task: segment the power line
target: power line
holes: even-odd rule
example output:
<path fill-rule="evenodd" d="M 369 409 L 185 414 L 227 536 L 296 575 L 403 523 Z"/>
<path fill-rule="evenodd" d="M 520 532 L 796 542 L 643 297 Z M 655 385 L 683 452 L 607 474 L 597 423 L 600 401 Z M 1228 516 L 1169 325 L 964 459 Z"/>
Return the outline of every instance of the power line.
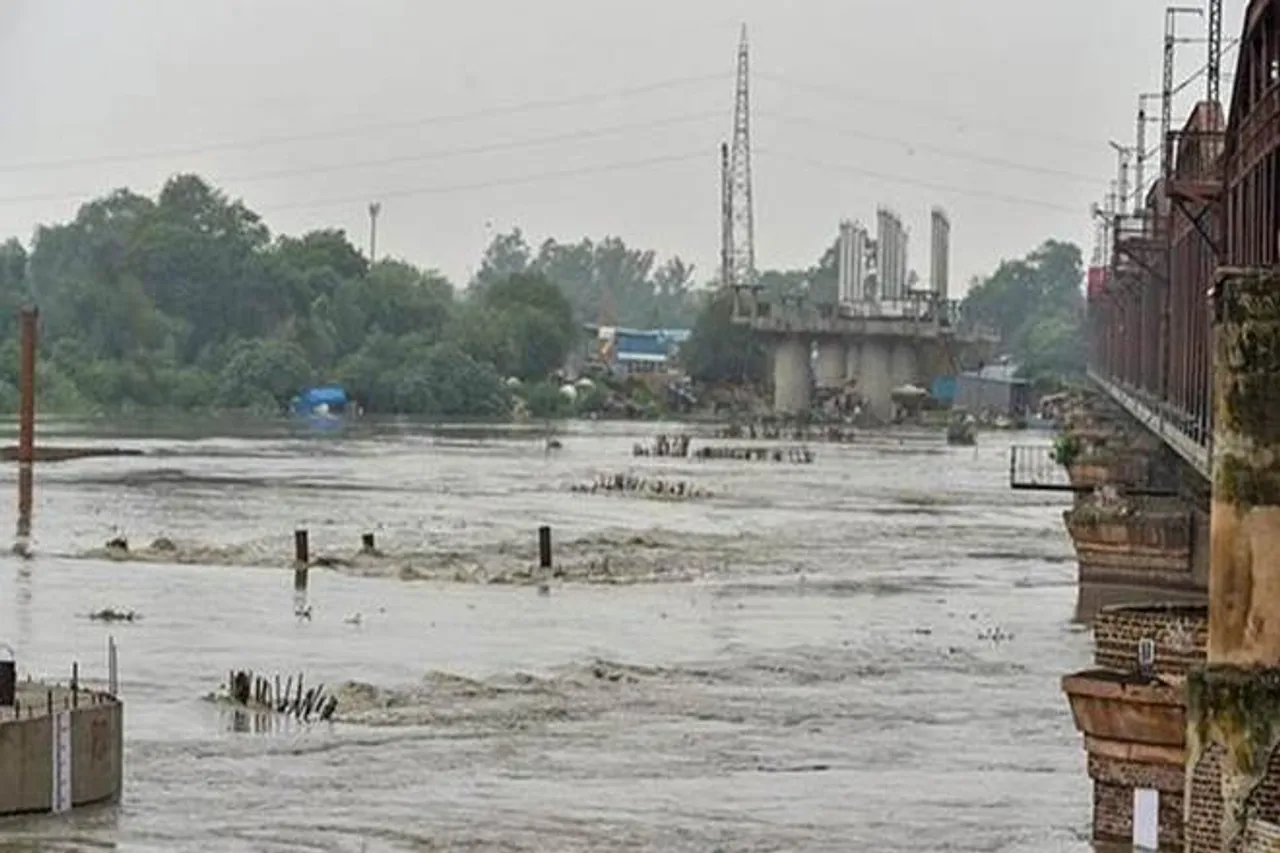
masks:
<path fill-rule="evenodd" d="M 959 196 L 978 198 L 1074 214 L 1078 214 L 1080 209 L 1035 199 L 1018 197 L 935 183 L 892 174 L 839 164 L 833 164 L 787 153 L 764 149 L 755 149 L 759 153 L 823 171 L 845 172 L 884 182 L 949 193 Z"/>
<path fill-rule="evenodd" d="M 618 98 L 622 98 L 712 81 L 726 82 L 728 74 L 716 73 L 671 78 L 644 85 L 559 98 L 530 101 L 473 111 L 313 132 L 210 143 L 188 147 L 55 160 L 0 164 L 0 173 L 55 170 L 84 166 L 176 158 L 220 151 L 249 149 L 316 140 L 351 138 L 374 132 L 460 123 L 478 119 L 568 107 Z"/>
<path fill-rule="evenodd" d="M 452 147 L 401 155 L 225 176 L 211 176 L 219 184 L 248 184 L 298 177 L 327 174 L 411 163 L 418 163 L 572 142 L 722 118 L 723 114 L 718 109 L 693 113 L 687 113 L 649 121 L 575 130 L 535 137 L 511 139 L 476 145 Z M 1096 179 L 1066 171 L 989 157 L 898 137 L 864 133 L 797 115 L 766 112 L 765 117 L 808 126 L 840 135 L 899 145 L 1014 171 L 1022 171 L 1096 185 Z M 102 191 L 90 190 L 72 193 L 62 192 L 0 197 L 0 206 L 82 200 Z"/>
<path fill-rule="evenodd" d="M 538 173 L 531 173 L 515 177 L 467 183 L 429 186 L 373 193 L 380 199 L 439 195 L 535 183 L 545 181 L 624 171 L 699 159 L 711 159 L 705 149 L 692 152 L 658 156 L 636 160 Z M 292 210 L 344 205 L 362 202 L 369 196 L 365 193 L 357 196 L 346 196 L 270 205 L 254 208 L 266 211 Z"/>
<path fill-rule="evenodd" d="M 904 146 L 910 149 L 930 152 L 943 156 L 1006 169 L 1050 176 L 1095 186 L 1099 184 L 1098 178 L 1094 176 L 982 155 L 967 151 L 939 146 L 907 139 L 852 130 L 809 118 L 770 111 L 762 113 L 767 118 L 781 119 L 791 124 L 803 125 L 835 134 L 870 141 Z"/>
<path fill-rule="evenodd" d="M 839 98 L 843 101 L 855 100 L 871 103 L 880 103 L 903 111 L 920 113 L 936 121 L 981 127 L 985 126 L 1011 135 L 1038 139 L 1084 150 L 1096 151 L 1106 143 L 1101 141 L 1089 141 L 1082 138 L 1064 136 L 1034 129 L 985 121 L 975 121 L 973 117 L 952 114 L 938 108 L 922 104 L 915 104 L 899 99 L 870 94 L 864 91 L 850 89 L 845 87 L 799 81 L 775 72 L 755 71 L 757 77 L 777 83 L 783 86 L 806 90 Z"/>
<path fill-rule="evenodd" d="M 319 174 L 325 174 L 408 163 L 422 162 L 526 148 L 596 138 L 648 129 L 722 118 L 724 114 L 718 110 L 680 115 L 648 122 L 625 124 L 587 130 L 579 130 L 546 136 L 512 140 L 472 146 L 462 146 L 425 152 L 365 160 L 229 176 L 217 177 L 217 183 L 254 183 Z M 79 200 L 95 194 L 91 191 L 78 193 L 37 194 L 24 196 L 0 197 L 0 206 L 27 203 Z"/>

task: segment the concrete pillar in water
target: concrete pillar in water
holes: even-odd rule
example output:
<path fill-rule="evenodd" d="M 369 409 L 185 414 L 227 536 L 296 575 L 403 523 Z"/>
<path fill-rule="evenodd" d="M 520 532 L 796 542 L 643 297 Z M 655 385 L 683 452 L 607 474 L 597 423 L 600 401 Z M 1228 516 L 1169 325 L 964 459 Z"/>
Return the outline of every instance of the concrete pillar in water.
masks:
<path fill-rule="evenodd" d="M 913 340 L 901 339 L 893 342 L 890 353 L 890 374 L 892 387 L 897 387 L 908 384 L 916 384 L 918 380 L 918 364 L 916 350 Z"/>
<path fill-rule="evenodd" d="M 862 344 L 858 366 L 857 387 L 866 407 L 874 417 L 882 421 L 888 421 L 893 417 L 892 387 L 890 342 L 879 339 L 867 339 Z"/>
<path fill-rule="evenodd" d="M 821 340 L 818 345 L 816 372 L 816 383 L 819 388 L 828 389 L 837 389 L 845 385 L 846 373 L 846 347 L 840 339 Z"/>
<path fill-rule="evenodd" d="M 774 411 L 780 413 L 796 413 L 808 410 L 810 403 L 809 348 L 808 339 L 802 336 L 790 336 L 781 338 L 774 349 Z"/>
<path fill-rule="evenodd" d="M 861 359 L 861 341 L 857 340 L 850 340 L 846 346 L 846 362 L 845 375 L 847 379 L 858 379 Z"/>
<path fill-rule="evenodd" d="M 1280 392 L 1280 271 L 1222 270 L 1215 295 L 1213 380 L 1215 401 L 1210 542 L 1208 665 L 1189 674 L 1187 685 L 1187 850 L 1244 850 L 1243 839 L 1259 828 L 1254 822 L 1280 823 L 1280 799 L 1275 790 L 1280 777 Z"/>

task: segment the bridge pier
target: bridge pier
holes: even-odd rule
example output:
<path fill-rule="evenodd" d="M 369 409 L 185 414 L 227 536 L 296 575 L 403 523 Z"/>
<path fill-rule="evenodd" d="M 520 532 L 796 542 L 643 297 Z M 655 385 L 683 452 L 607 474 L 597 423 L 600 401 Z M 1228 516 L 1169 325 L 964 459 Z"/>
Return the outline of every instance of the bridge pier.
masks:
<path fill-rule="evenodd" d="M 1100 606 L 1156 600 L 1202 601 L 1208 582 L 1208 516 L 1195 494 L 1199 478 L 1143 427 L 1099 396 L 1090 395 L 1066 415 L 1060 446 L 1069 446 L 1066 469 L 1076 495 L 1073 507 L 1064 513 L 1064 521 L 1073 542 L 1078 562 L 1077 620 L 1090 621 Z"/>
<path fill-rule="evenodd" d="M 1250 849 L 1260 837 L 1280 838 L 1280 271 L 1226 271 L 1220 274 L 1214 332 L 1214 397 L 1215 407 L 1208 660 L 1206 665 L 1188 678 L 1187 850 L 1193 853 Z"/>
<path fill-rule="evenodd" d="M 872 302 L 832 304 L 784 303 L 779 310 L 747 288 L 737 288 L 732 323 L 748 327 L 774 347 L 775 412 L 783 414 L 806 410 L 810 401 L 809 341 L 820 341 L 816 377 L 819 388 L 834 388 L 854 378 L 866 411 L 878 420 L 889 421 L 894 413 L 891 391 L 896 385 L 921 383 L 991 358 L 998 339 L 991 331 L 958 325 L 958 313 L 953 306 L 930 297 L 908 302 L 891 310 Z"/>
<path fill-rule="evenodd" d="M 774 410 L 779 413 L 794 414 L 809 411 L 811 396 L 811 386 L 809 359 L 810 350 L 808 336 L 798 335 L 781 336 L 776 340 L 773 362 L 774 384 Z"/>
<path fill-rule="evenodd" d="M 891 392 L 894 386 L 892 374 L 892 342 L 876 338 L 869 338 L 861 342 L 856 387 L 866 409 L 878 420 L 886 422 L 893 418 L 893 406 Z"/>
<path fill-rule="evenodd" d="M 1092 841 L 1127 846 L 1133 838 L 1135 790 L 1153 791 L 1157 804 L 1156 833 L 1160 849 L 1181 850 L 1183 841 L 1184 813 L 1183 795 L 1186 736 L 1181 679 L 1204 659 L 1207 628 L 1206 605 L 1146 604 L 1106 607 L 1093 622 L 1094 659 L 1092 668 L 1065 677 L 1062 682 L 1078 729 L 1084 737 L 1094 801 Z M 1140 645 L 1151 642 L 1151 665 L 1144 672 L 1138 667 Z"/>
<path fill-rule="evenodd" d="M 838 389 L 845 385 L 847 373 L 847 356 L 845 343 L 838 339 L 824 339 L 819 341 L 818 346 L 815 381 L 818 388 L 826 390 Z"/>
<path fill-rule="evenodd" d="M 890 377 L 891 387 L 898 387 L 909 384 L 913 385 L 919 383 L 919 361 L 915 341 L 904 339 L 894 341 L 890 350 Z"/>

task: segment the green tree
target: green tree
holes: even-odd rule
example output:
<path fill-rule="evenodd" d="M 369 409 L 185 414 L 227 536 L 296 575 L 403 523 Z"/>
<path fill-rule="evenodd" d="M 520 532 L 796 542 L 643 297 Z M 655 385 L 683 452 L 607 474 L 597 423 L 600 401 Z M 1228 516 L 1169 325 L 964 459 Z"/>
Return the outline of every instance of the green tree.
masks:
<path fill-rule="evenodd" d="M 1003 261 L 989 277 L 973 284 L 963 303 L 966 318 L 986 324 L 998 332 L 1007 351 L 1021 367 L 1024 374 L 1033 378 L 1051 377 L 1064 378 L 1083 372 L 1085 360 L 1084 299 L 1082 288 L 1084 273 L 1081 251 L 1074 244 L 1049 240 L 1022 259 Z"/>
<path fill-rule="evenodd" d="M 558 286 L 543 276 L 536 274 L 516 274 L 489 286 L 483 291 L 482 306 L 489 319 L 507 340 L 509 348 L 503 354 L 511 359 L 507 364 L 495 362 L 495 366 L 506 374 L 524 379 L 540 379 L 559 369 L 563 365 L 576 336 L 576 327 L 571 306 Z"/>
<path fill-rule="evenodd" d="M 269 403 L 282 408 L 305 387 L 311 377 L 311 370 L 304 352 L 295 342 L 268 339 L 243 342 L 236 346 L 221 373 L 219 388 L 220 399 L 226 405 L 234 407 L 251 407 Z"/>
<path fill-rule="evenodd" d="M 686 370 L 694 380 L 706 383 L 756 383 L 762 381 L 766 374 L 767 360 L 763 347 L 749 327 L 732 323 L 733 292 L 719 291 L 709 298 L 694 325 L 689 340 L 681 347 L 680 355 Z"/>

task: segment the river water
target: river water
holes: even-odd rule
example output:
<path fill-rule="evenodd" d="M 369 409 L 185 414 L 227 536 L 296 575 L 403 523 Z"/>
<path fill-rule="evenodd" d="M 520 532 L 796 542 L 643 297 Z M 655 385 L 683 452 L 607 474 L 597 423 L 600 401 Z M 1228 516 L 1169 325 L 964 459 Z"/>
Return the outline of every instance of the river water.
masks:
<path fill-rule="evenodd" d="M 37 470 L 36 558 L 0 560 L 0 640 L 15 647 L 21 671 L 61 678 L 75 659 L 88 677 L 104 677 L 106 636 L 117 639 L 126 711 L 125 798 L 119 806 L 0 823 L 0 851 L 856 851 L 1085 851 L 1092 795 L 1059 678 L 1088 661 L 1090 637 L 1073 624 L 1076 572 L 1057 497 L 1008 490 L 1008 444 L 1036 438 L 983 434 L 977 448 L 947 448 L 938 434 L 886 433 L 849 446 L 818 445 L 815 465 L 631 458 L 631 448 L 657 426 L 580 424 L 561 427 L 562 450 L 546 451 L 541 430 L 428 429 L 405 423 L 367 424 L 326 435 L 300 434 L 284 426 L 48 425 L 43 441 L 140 447 L 147 455 L 43 465 Z M 207 698 L 234 668 L 305 676 L 341 696 L 337 723 L 316 726 L 252 721 Z M 308 528 L 314 553 L 351 558 L 364 531 L 374 531 L 385 556 L 310 573 L 310 619 L 296 618 L 291 561 L 294 528 Z M 711 498 L 677 503 L 568 490 L 600 473 L 629 470 L 711 490 Z M 540 523 L 552 524 L 562 578 L 541 589 L 528 576 Z M 106 606 L 138 611 L 139 622 L 106 626 L 85 616 Z M 112 535 L 126 535 L 138 559 L 112 560 L 99 550 Z M 155 537 L 172 539 L 174 550 L 146 548 Z M 11 467 L 0 485 L 13 494 Z"/>

